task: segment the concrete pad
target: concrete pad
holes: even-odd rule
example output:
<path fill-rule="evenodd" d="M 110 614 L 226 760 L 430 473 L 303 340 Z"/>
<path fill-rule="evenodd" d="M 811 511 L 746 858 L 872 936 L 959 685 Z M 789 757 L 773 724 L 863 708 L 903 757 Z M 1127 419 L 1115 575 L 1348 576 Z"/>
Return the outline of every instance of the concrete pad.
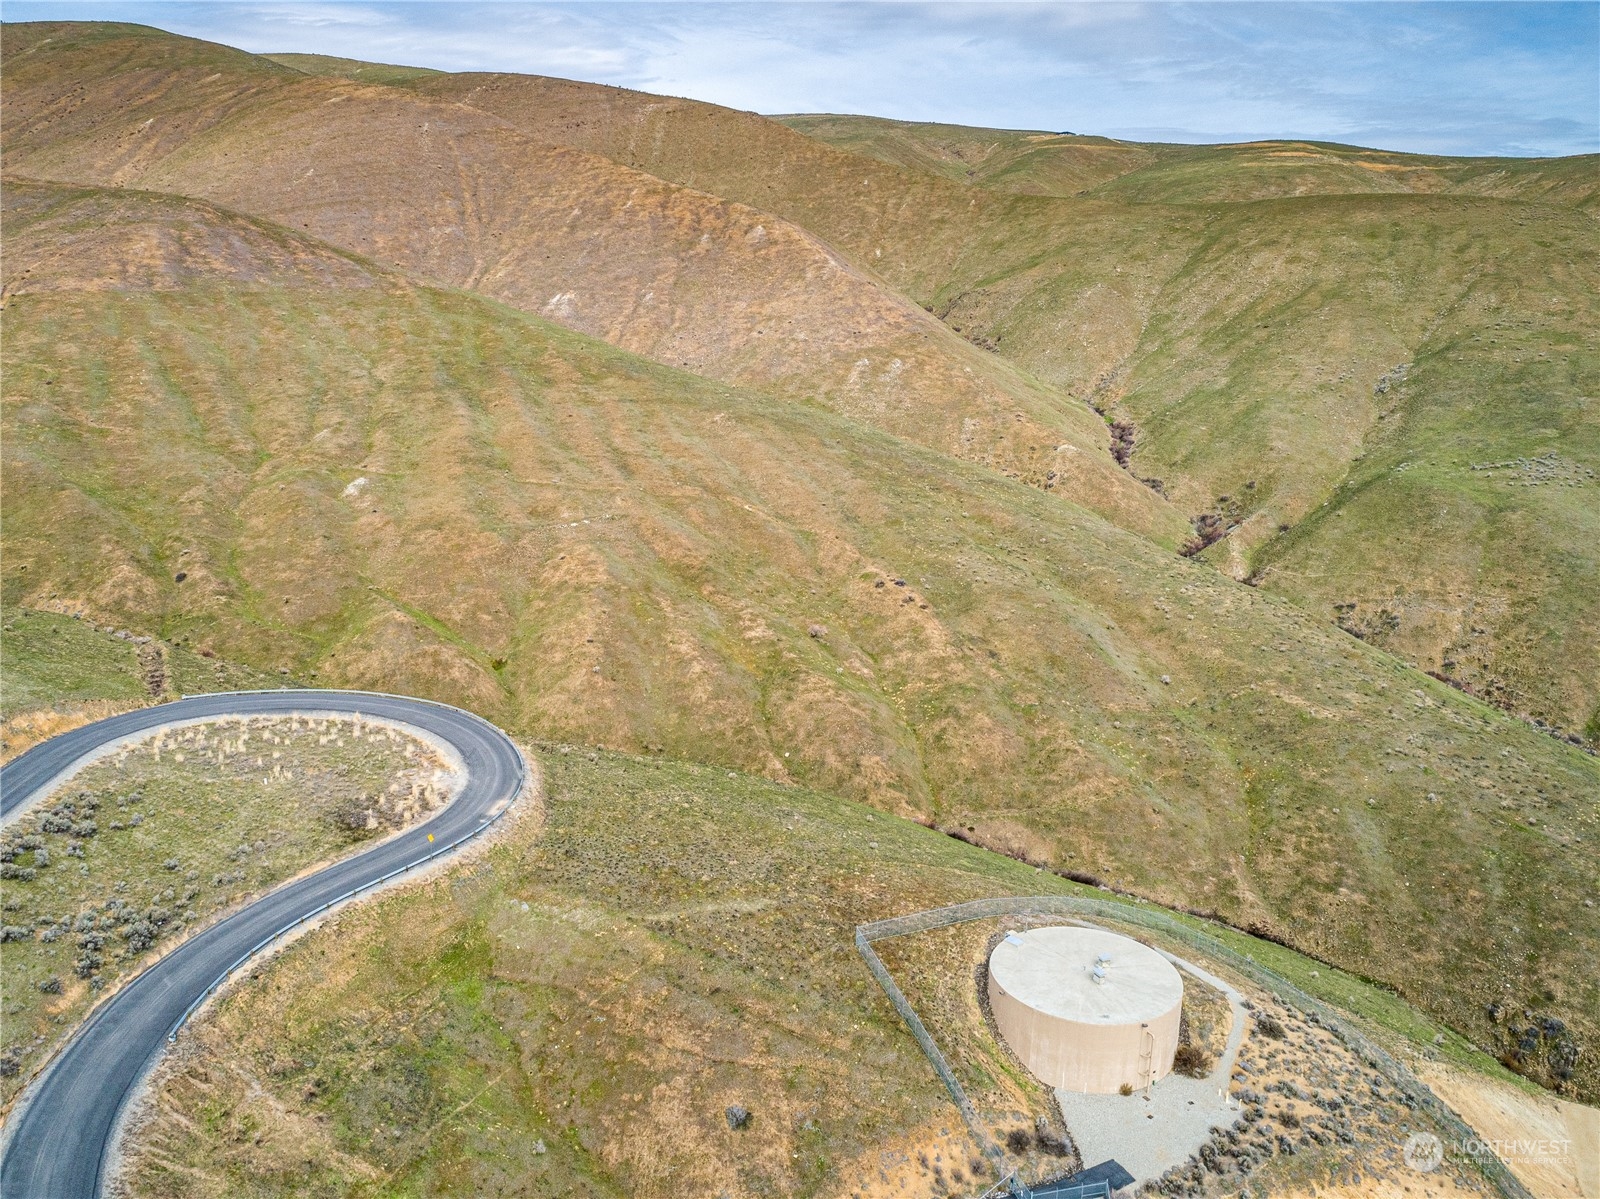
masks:
<path fill-rule="evenodd" d="M 1171 954 L 1157 950 L 1173 964 L 1225 994 L 1232 1010 L 1232 1024 L 1224 1053 L 1207 1079 L 1193 1079 L 1173 1072 L 1133 1096 L 1086 1094 L 1057 1089 L 1056 1096 L 1066 1126 L 1084 1162 L 1115 1159 L 1140 1183 L 1158 1177 L 1192 1157 L 1216 1127 L 1227 1128 L 1239 1122 L 1243 1106 L 1228 1097 L 1228 1087 L 1247 1024 L 1243 998 L 1233 987 L 1206 971 Z"/>

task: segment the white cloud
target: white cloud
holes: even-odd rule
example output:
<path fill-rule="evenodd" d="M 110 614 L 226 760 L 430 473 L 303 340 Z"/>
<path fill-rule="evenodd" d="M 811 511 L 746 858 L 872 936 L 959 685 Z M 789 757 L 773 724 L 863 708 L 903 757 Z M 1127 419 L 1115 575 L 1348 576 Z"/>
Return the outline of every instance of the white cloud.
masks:
<path fill-rule="evenodd" d="M 324 3 L 289 3 L 265 5 L 239 5 L 240 15 L 261 25 L 294 26 L 355 26 L 366 28 L 394 23 L 394 18 L 378 9 L 354 4 Z"/>
<path fill-rule="evenodd" d="M 1275 136 L 1335 139 L 1446 153 L 1574 153 L 1598 148 L 1600 7 L 1585 3 L 1325 3 L 1297 0 L 1256 3 L 925 3 L 499 3 L 456 2 L 170 3 L 159 0 L 16 0 L 7 6 L 7 17 L 133 19 L 255 51 L 293 50 L 462 70 L 506 70 L 566 76 L 697 98 L 763 112 L 834 111 L 1005 127 L 1056 129 L 1182 141 L 1235 140 Z"/>

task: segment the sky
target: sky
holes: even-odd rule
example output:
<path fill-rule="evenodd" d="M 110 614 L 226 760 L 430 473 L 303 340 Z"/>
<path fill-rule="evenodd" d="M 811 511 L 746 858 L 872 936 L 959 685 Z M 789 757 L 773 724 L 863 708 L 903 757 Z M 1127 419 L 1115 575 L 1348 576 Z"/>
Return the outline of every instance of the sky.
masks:
<path fill-rule="evenodd" d="M 1460 1 L 1412 4 L 1402 0 L 1143 3 L 1103 0 L 1058 3 L 676 2 L 479 3 L 474 0 L 223 0 L 7 0 L 5 20 L 131 20 L 257 52 L 298 51 L 457 70 L 500 70 L 559 76 L 699 99 L 763 113 L 844 112 L 971 125 L 1090 133 L 1133 140 L 1219 142 L 1286 136 L 1442 154 L 1557 155 L 1600 151 L 1600 3 Z"/>

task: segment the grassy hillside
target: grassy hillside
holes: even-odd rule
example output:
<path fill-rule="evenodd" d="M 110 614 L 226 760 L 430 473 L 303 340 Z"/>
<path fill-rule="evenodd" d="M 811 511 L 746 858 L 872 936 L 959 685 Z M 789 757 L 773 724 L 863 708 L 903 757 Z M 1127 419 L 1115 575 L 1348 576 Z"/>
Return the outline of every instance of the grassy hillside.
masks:
<path fill-rule="evenodd" d="M 668 363 L 813 402 L 1054 490 L 1175 548 L 1199 530 L 1230 534 L 1206 556 L 1229 573 L 1288 595 L 1512 710 L 1580 734 L 1600 717 L 1600 655 L 1591 636 L 1595 573 L 1588 471 L 1595 470 L 1592 355 L 1597 267 L 1591 219 L 1581 214 L 1589 162 L 1431 159 L 1330 146 L 1128 147 L 1093 139 L 875 123 L 828 117 L 827 128 L 919 150 L 890 164 L 830 147 L 754 115 L 612 88 L 519 76 L 389 72 L 405 89 L 362 84 L 361 64 L 319 59 L 288 75 L 281 64 L 226 53 L 130 27 L 29 26 L 30 38 L 8 37 L 11 161 L 25 170 L 202 192 L 448 282 L 466 285 Z M 1371 463 L 1381 446 L 1390 464 L 1443 460 L 1451 472 L 1558 452 L 1564 486 L 1448 502 Z M 968 186 L 966 168 L 1023 183 L 1067 164 L 1104 199 L 1069 200 Z M 1104 426 L 1082 400 L 1121 422 L 1134 476 L 1159 482 L 1170 503 L 1114 468 Z M 63 115 L 49 90 L 60 76 L 81 76 L 99 98 Z M 1404 389 L 1411 421 L 1390 421 L 1397 369 L 1419 363 Z M 149 81 L 179 64 L 195 83 L 180 99 Z M 137 150 L 148 119 L 188 137 Z M 1265 194 L 1365 190 L 1374 194 L 1225 203 Z M 878 284 L 877 273 L 928 305 L 942 325 Z M 1427 538 L 1384 545 L 1393 517 Z M 1375 520 L 1337 515 L 1359 490 Z M 1494 193 L 1542 200 L 1528 203 L 1406 191 Z M 850 255 L 852 266 L 794 223 Z M 1528 339 L 1487 336 L 1490 323 Z M 1426 571 L 1406 570 L 1425 545 Z"/>
<path fill-rule="evenodd" d="M 377 84 L 391 84 L 407 82 L 442 72 L 429 68 L 373 63 L 318 54 L 280 53 L 261 56 L 308 75 L 330 76 Z"/>
<path fill-rule="evenodd" d="M 563 80 L 471 74 L 433 76 L 413 86 L 487 110 L 537 137 L 571 143 L 661 176 L 757 205 L 805 226 L 926 303 L 949 327 L 1128 425 L 1134 474 L 1159 481 L 1185 516 L 1236 531 L 1208 556 L 1226 571 L 1295 597 L 1331 619 L 1351 603 L 1371 614 L 1385 643 L 1426 669 L 1452 674 L 1510 709 L 1580 733 L 1600 714 L 1600 649 L 1579 631 L 1594 627 L 1593 493 L 1568 488 L 1569 503 L 1510 504 L 1509 522 L 1529 533 L 1506 551 L 1507 522 L 1479 517 L 1475 500 L 1429 531 L 1422 577 L 1408 571 L 1419 542 L 1376 547 L 1384 522 L 1353 538 L 1310 516 L 1334 509 L 1359 485 L 1380 511 L 1416 528 L 1419 496 L 1397 478 L 1363 469 L 1378 441 L 1408 460 L 1446 460 L 1454 469 L 1548 453 L 1557 440 L 1575 483 L 1594 467 L 1595 309 L 1594 160 L 1460 160 L 1401 155 L 1319 144 L 1266 143 L 1232 147 L 1125 146 L 1096 139 L 817 117 L 820 127 L 897 149 L 846 154 L 747 113 Z M 1006 190 L 1047 192 L 1025 180 L 1073 171 L 1094 199 L 1067 200 L 967 186 L 991 170 Z M 1405 389 L 1415 419 L 1398 442 L 1385 415 L 1396 396 L 1391 371 L 1429 360 Z M 1526 341 L 1490 334 L 1489 323 Z"/>
<path fill-rule="evenodd" d="M 1600 208 L 1600 157 L 1592 155 L 1563 158 L 1459 158 L 1401 153 L 1332 143 L 1276 140 L 1216 145 L 1142 143 L 1064 133 L 988 129 L 831 114 L 799 114 L 774 118 L 792 128 L 838 149 L 996 191 L 1053 196 L 1097 196 L 1146 203 L 1209 203 L 1334 194 L 1451 193 L 1506 198 L 1577 207 L 1593 213 Z"/>
<path fill-rule="evenodd" d="M 799 114 L 773 118 L 786 126 L 833 147 L 917 171 L 940 175 L 953 181 L 1002 192 L 1054 196 L 1077 196 L 1157 159 L 1151 147 L 1106 138 L 1040 131 L 988 129 L 837 114 Z"/>
<path fill-rule="evenodd" d="M 1324 195 L 1383 194 L 1451 194 L 1509 199 L 1574 208 L 1593 216 L 1600 213 L 1599 155 L 1552 158 L 1445 158 L 1318 142 L 1268 141 L 1236 145 L 1152 147 L 1154 161 L 1094 187 L 1090 195 L 1146 203 L 1210 203 Z"/>
<path fill-rule="evenodd" d="M 69 616 L 5 606 L 0 639 L 0 715 L 8 721 L 19 714 L 86 701 L 121 703 L 131 707 L 152 698 L 143 675 L 136 643 L 87 628 Z"/>
<path fill-rule="evenodd" d="M 1591 332 L 1600 325 L 1600 259 L 1588 217 L 1491 201 L 1347 198 L 1276 202 L 1219 210 L 1204 242 L 1166 284 L 1126 361 L 1097 382 L 1097 401 L 1139 429 L 1131 469 L 1163 480 L 1176 505 L 1192 514 L 1212 513 L 1233 532 L 1207 555 L 1231 573 L 1293 596 L 1332 618 L 1337 604 L 1358 604 L 1367 617 L 1388 609 L 1379 640 L 1427 669 L 1448 673 L 1459 663 L 1466 680 L 1517 710 L 1578 731 L 1600 707 L 1600 657 L 1593 638 L 1597 581 L 1593 517 L 1599 505 L 1600 423 L 1590 399 L 1600 385 Z M 998 280 L 954 303 L 951 318 L 996 331 L 1033 367 L 1049 375 L 1054 336 L 1034 317 L 1043 270 Z M 1555 486 L 1509 488 L 1471 467 L 1556 454 Z M 1095 305 L 1091 271 L 1044 285 L 1061 308 Z M 1369 520 L 1344 511 L 1359 495 Z"/>
<path fill-rule="evenodd" d="M 1120 403 L 1144 432 L 1134 468 L 1187 479 L 1174 498 L 1185 508 L 1217 512 L 1244 523 L 1210 553 L 1224 568 L 1287 594 L 1430 670 L 1451 676 L 1511 709 L 1580 730 L 1600 712 L 1600 680 L 1587 667 L 1600 659 L 1600 411 L 1600 360 L 1591 333 L 1600 323 L 1600 261 L 1585 217 L 1524 219 L 1490 201 L 1478 212 L 1421 200 L 1404 223 L 1354 200 L 1330 202 L 1322 227 L 1347 248 L 1344 273 L 1314 280 L 1294 268 L 1288 242 L 1249 231 L 1242 220 L 1222 236 L 1235 245 L 1193 265 L 1182 306 L 1194 317 L 1151 325 L 1146 356 L 1129 374 Z M 1390 293 L 1366 290 L 1366 325 L 1298 317 L 1316 303 L 1288 297 L 1351 288 L 1387 258 Z M 1264 320 L 1305 330 L 1292 364 L 1262 353 L 1257 325 Z M 1383 336 L 1405 323 L 1408 301 L 1421 311 L 1452 297 L 1404 349 Z M 1244 246 L 1253 262 L 1286 264 L 1245 282 L 1224 261 Z M 1261 418 L 1270 397 L 1293 387 L 1296 370 L 1302 399 Z M 1215 439 L 1199 446 L 1191 430 L 1203 420 Z M 1369 383 L 1386 350 L 1396 362 Z M 1200 360 L 1232 366 L 1226 377 Z M 1313 348 L 1321 323 L 1324 350 Z"/>
<path fill-rule="evenodd" d="M 0 760 L 7 760 L 45 738 L 101 717 L 177 695 L 220 690 L 275 687 L 288 680 L 278 673 L 211 658 L 139 631 L 143 622 L 135 616 L 133 629 L 86 622 L 74 604 L 45 593 L 37 601 L 61 610 L 16 607 L 8 603 L 0 610 Z M 10 591 L 19 591 L 26 571 L 16 571 Z"/>
<path fill-rule="evenodd" d="M 145 268 L 109 290 L 98 267 L 72 264 L 110 244 L 211 245 L 185 230 L 214 210 L 178 201 L 64 189 L 57 203 L 148 225 L 148 234 L 65 238 L 5 306 L 6 596 L 35 606 L 48 601 L 239 660 L 464 703 L 523 733 L 720 763 L 816 787 L 966 832 L 976 841 L 1252 925 L 1391 983 L 1466 1030 L 1488 998 L 1512 994 L 1592 1030 L 1600 997 L 1585 965 L 1600 935 L 1593 908 L 1597 762 L 1513 722 L 1287 603 L 1185 560 L 1056 497 L 824 411 L 675 372 L 470 294 L 420 286 L 379 270 L 313 271 L 333 250 L 263 225 L 260 254 L 223 256 L 173 290 L 169 268 Z"/>
<path fill-rule="evenodd" d="M 979 246 L 994 257 L 989 266 L 1023 261 L 1046 245 L 1060 245 L 1094 207 L 1007 196 L 968 187 L 947 178 L 835 149 L 766 118 L 705 103 L 562 79 L 508 74 L 458 73 L 411 82 L 408 90 L 489 113 L 537 140 L 576 147 L 672 182 L 743 203 L 800 225 L 918 301 L 927 302 L 942 284 L 960 276 L 965 258 Z"/>
<path fill-rule="evenodd" d="M 100 627 L 63 612 L 7 606 L 4 610 L 3 636 L 0 640 L 0 672 L 5 680 L 0 696 L 0 713 L 7 719 L 47 707 L 82 701 L 138 701 L 217 690 L 278 686 L 280 675 L 206 657 L 176 645 L 154 642 L 149 636 L 124 628 Z"/>
<path fill-rule="evenodd" d="M 306 75 L 265 59 L 228 60 L 204 44 L 133 26 L 25 25 L 8 28 L 5 62 L 7 169 L 24 176 L 201 196 L 442 283 L 469 288 L 677 367 L 827 407 L 1038 484 L 1050 483 L 1133 528 L 1177 544 L 1184 519 L 1115 468 L 1098 418 L 994 355 L 985 354 L 793 224 L 734 202 L 666 182 L 594 155 L 533 138 L 493 114 L 393 87 Z"/>

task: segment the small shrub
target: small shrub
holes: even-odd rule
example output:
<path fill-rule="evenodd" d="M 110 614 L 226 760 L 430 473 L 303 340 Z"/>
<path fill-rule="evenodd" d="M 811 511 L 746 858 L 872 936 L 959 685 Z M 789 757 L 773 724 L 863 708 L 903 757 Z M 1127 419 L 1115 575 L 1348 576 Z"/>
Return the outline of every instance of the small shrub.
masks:
<path fill-rule="evenodd" d="M 1283 1024 L 1273 1015 L 1265 1013 L 1257 1019 L 1257 1030 L 1263 1035 L 1271 1039 L 1280 1040 L 1284 1039 L 1286 1035 L 1286 1030 Z"/>
<path fill-rule="evenodd" d="M 352 796 L 335 805 L 330 812 L 331 819 L 336 826 L 347 832 L 362 833 L 377 826 L 378 821 L 372 800 L 363 796 Z M 228 856 L 235 861 L 251 852 L 250 846 L 246 845 Z"/>
<path fill-rule="evenodd" d="M 1035 1135 L 1035 1146 L 1041 1154 L 1057 1157 L 1066 1157 L 1070 1155 L 1070 1149 L 1064 1138 L 1047 1126 L 1037 1128 Z"/>
<path fill-rule="evenodd" d="M 1126 1096 L 1131 1096 L 1134 1091 L 1132 1084 L 1125 1082 L 1119 1087 L 1119 1094 Z"/>
<path fill-rule="evenodd" d="M 1202 1048 L 1193 1044 L 1179 1045 L 1174 1058 L 1173 1069 L 1179 1073 L 1192 1078 L 1204 1078 L 1210 1073 L 1213 1063 L 1213 1057 Z"/>
<path fill-rule="evenodd" d="M 1287 1110 L 1277 1114 L 1276 1119 L 1283 1126 L 1291 1129 L 1298 1128 L 1301 1123 L 1299 1116 L 1292 1111 Z"/>
<path fill-rule="evenodd" d="M 1013 1154 L 1018 1155 L 1026 1154 L 1032 1146 L 1033 1139 L 1028 1129 L 1024 1128 L 1014 1128 L 1007 1133 L 1006 1142 L 1007 1149 Z"/>
<path fill-rule="evenodd" d="M 1196 535 L 1184 545 L 1180 552 L 1184 557 L 1193 557 L 1223 538 L 1231 530 L 1222 517 L 1215 513 L 1201 513 L 1190 519 Z"/>
<path fill-rule="evenodd" d="M 123 935 L 127 943 L 127 952 L 129 956 L 134 956 L 148 949 L 154 942 L 158 935 L 156 925 L 148 919 L 140 919 L 134 921 L 126 927 Z"/>

